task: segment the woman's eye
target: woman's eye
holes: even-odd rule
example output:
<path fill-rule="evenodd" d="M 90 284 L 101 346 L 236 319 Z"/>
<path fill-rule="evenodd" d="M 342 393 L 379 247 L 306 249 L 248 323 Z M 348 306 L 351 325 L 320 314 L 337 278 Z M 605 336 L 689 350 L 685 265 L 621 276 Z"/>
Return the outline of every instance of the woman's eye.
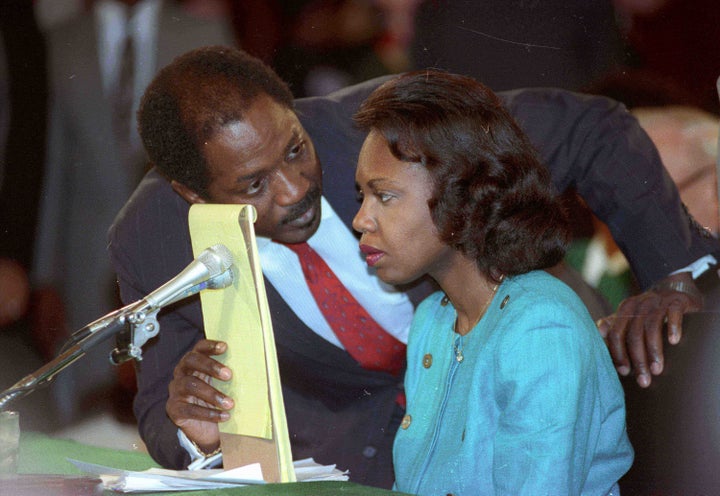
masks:
<path fill-rule="evenodd" d="M 378 192 L 376 195 L 380 201 L 382 203 L 386 203 L 394 197 L 391 194 L 382 192 Z"/>

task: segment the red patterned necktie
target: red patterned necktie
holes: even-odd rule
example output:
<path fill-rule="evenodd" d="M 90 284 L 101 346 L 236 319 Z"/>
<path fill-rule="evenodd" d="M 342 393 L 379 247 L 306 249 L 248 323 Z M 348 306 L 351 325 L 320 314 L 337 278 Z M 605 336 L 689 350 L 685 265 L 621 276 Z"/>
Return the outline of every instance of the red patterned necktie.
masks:
<path fill-rule="evenodd" d="M 364 368 L 371 370 L 386 371 L 394 375 L 398 375 L 405 363 L 405 345 L 383 329 L 355 299 L 318 254 L 306 243 L 285 245 L 298 255 L 306 281 L 319 307 L 333 331 L 350 355 Z"/>

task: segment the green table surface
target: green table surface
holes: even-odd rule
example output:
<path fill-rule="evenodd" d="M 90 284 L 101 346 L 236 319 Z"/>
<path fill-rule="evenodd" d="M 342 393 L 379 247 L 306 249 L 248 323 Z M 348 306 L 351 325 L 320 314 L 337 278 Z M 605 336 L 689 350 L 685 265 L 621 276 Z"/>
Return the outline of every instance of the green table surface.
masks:
<path fill-rule="evenodd" d="M 158 466 L 147 453 L 140 451 L 117 450 L 86 445 L 72 441 L 53 438 L 43 434 L 24 432 L 21 436 L 20 452 L 18 458 L 18 474 L 56 474 L 72 476 L 85 475 L 66 459 L 68 458 L 130 471 L 141 471 Z M 144 493 L 158 495 L 176 494 L 199 495 L 237 495 L 242 496 L 265 495 L 297 495 L 330 496 L 339 495 L 356 496 L 379 496 L 398 495 L 402 493 L 359 485 L 351 482 L 308 482 L 288 484 L 272 484 L 223 489 L 196 491 Z M 118 493 L 104 491 L 108 495 Z"/>

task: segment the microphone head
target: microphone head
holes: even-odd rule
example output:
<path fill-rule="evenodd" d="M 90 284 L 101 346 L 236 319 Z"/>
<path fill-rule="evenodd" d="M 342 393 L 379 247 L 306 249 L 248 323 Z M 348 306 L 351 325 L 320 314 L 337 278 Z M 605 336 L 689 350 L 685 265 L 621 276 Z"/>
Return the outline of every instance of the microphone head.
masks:
<path fill-rule="evenodd" d="M 217 275 L 224 272 L 233 265 L 233 256 L 229 249 L 224 244 L 216 244 L 203 251 L 197 258 L 197 259 L 205 265 L 212 276 Z"/>
<path fill-rule="evenodd" d="M 207 289 L 222 289 L 228 287 L 233 284 L 234 280 L 234 275 L 232 269 L 228 269 L 223 272 L 213 277 L 206 282 Z"/>

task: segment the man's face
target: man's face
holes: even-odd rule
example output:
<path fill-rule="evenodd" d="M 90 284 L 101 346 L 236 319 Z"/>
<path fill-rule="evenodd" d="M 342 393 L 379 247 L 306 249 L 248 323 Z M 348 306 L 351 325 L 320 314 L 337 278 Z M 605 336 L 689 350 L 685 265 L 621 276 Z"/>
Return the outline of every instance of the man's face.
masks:
<path fill-rule="evenodd" d="M 256 98 L 246 113 L 243 121 L 230 123 L 221 128 L 211 139 L 205 142 L 203 151 L 207 161 L 209 180 L 207 198 L 202 198 L 181 185 L 173 184 L 174 189 L 191 203 L 250 204 L 256 208 L 258 216 L 255 226 L 256 233 L 260 236 L 268 237 L 280 242 L 293 243 L 306 241 L 318 228 L 321 216 L 320 206 L 322 171 L 312 143 L 293 111 L 282 106 L 265 94 Z"/>

